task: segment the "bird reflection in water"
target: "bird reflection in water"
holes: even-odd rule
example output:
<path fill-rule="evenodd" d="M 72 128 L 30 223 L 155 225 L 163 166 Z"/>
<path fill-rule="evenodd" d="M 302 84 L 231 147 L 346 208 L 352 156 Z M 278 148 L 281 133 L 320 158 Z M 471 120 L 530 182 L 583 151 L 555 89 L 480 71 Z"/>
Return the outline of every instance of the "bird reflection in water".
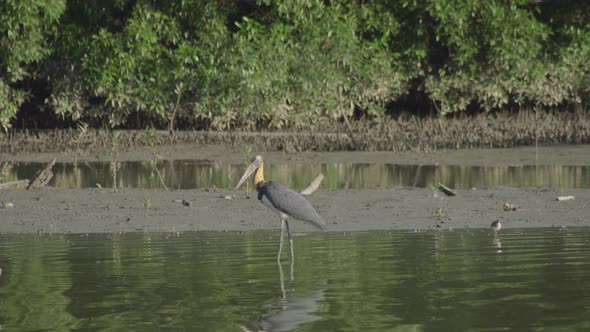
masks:
<path fill-rule="evenodd" d="M 320 303 L 325 298 L 325 289 L 321 289 L 309 293 L 307 296 L 298 298 L 282 298 L 278 304 L 269 305 L 279 309 L 258 318 L 258 330 L 251 330 L 243 325 L 239 327 L 245 332 L 252 332 L 256 331 L 260 332 L 289 331 L 293 330 L 305 324 L 322 318 L 315 313 L 319 311 Z"/>
<path fill-rule="evenodd" d="M 311 292 L 306 297 L 293 298 L 289 298 L 288 293 L 285 287 L 283 269 L 279 261 L 278 263 L 280 284 L 282 295 L 278 303 L 274 303 L 264 306 L 277 309 L 268 314 L 258 317 L 258 330 L 251 330 L 243 325 L 239 327 L 245 332 L 253 332 L 290 331 L 295 329 L 306 323 L 321 319 L 321 317 L 315 314 L 319 309 L 320 303 L 324 298 L 325 289 L 321 289 Z M 293 261 L 291 261 L 290 267 L 289 288 L 293 281 L 294 269 Z"/>
<path fill-rule="evenodd" d="M 502 254 L 502 245 L 500 239 L 496 237 L 494 237 L 492 241 L 493 246 L 496 248 L 496 253 L 500 254 L 501 252 Z"/>
<path fill-rule="evenodd" d="M 492 243 L 495 247 L 496 249 L 496 253 L 502 253 L 502 245 L 499 237 L 498 236 L 499 231 L 502 229 L 502 224 L 500 220 L 501 219 L 498 219 L 491 224 L 490 227 L 493 231 L 493 236 Z"/>

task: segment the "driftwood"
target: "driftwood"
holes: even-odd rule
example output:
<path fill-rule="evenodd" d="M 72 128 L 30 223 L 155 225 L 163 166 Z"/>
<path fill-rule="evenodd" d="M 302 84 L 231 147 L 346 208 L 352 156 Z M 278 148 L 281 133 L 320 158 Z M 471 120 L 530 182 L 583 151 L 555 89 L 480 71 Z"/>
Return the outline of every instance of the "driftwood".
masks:
<path fill-rule="evenodd" d="M 308 185 L 309 186 L 299 193 L 301 193 L 303 195 L 309 195 L 316 191 L 319 186 L 321 183 L 324 177 L 321 173 Z"/>
<path fill-rule="evenodd" d="M 0 190 L 7 189 L 11 190 L 16 189 L 24 189 L 29 185 L 30 181 L 27 179 L 23 180 L 20 180 L 11 182 L 1 183 L 0 184 Z"/>
<path fill-rule="evenodd" d="M 558 196 L 557 199 L 558 201 L 562 201 L 575 200 L 575 197 L 573 196 Z"/>
<path fill-rule="evenodd" d="M 503 204 L 503 210 L 506 211 L 515 211 L 519 210 L 519 207 L 516 205 L 515 204 L 506 202 L 506 203 Z"/>
<path fill-rule="evenodd" d="M 448 196 L 455 196 L 458 194 L 443 184 L 442 183 L 438 183 L 437 185 L 439 190 L 446 194 Z"/>
<path fill-rule="evenodd" d="M 33 189 L 38 189 L 43 187 L 50 181 L 53 176 L 52 167 L 56 164 L 56 160 L 54 157 L 45 167 L 44 169 L 38 171 L 34 176 L 30 182 L 26 189 L 28 190 Z"/>

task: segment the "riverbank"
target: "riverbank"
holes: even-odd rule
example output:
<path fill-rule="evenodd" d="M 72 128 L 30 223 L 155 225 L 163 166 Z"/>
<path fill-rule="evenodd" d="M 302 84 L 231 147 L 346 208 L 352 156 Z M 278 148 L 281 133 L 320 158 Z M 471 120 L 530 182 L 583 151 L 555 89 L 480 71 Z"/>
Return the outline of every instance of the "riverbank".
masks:
<path fill-rule="evenodd" d="M 126 130 L 120 131 L 116 146 L 122 157 L 133 161 L 138 152 L 150 155 L 155 151 L 163 155 L 170 146 L 218 146 L 220 151 L 244 152 L 248 145 L 254 151 L 277 151 L 285 153 L 304 152 L 363 151 L 414 152 L 428 153 L 441 150 L 518 147 L 523 146 L 590 143 L 590 112 L 542 112 L 522 111 L 517 113 L 489 113 L 469 116 L 465 115 L 450 118 L 431 116 L 424 117 L 412 116 L 385 117 L 377 121 L 360 120 L 351 122 L 350 126 L 337 122 L 328 127 L 313 126 L 279 132 L 243 132 L 181 131 L 171 134 L 166 131 L 148 132 L 150 139 L 146 139 L 146 132 L 137 130 Z M 20 154 L 29 159 L 40 153 L 51 153 L 59 156 L 68 155 L 70 159 L 91 160 L 109 159 L 112 148 L 112 131 L 89 129 L 82 130 L 65 129 L 61 130 L 18 130 L 0 134 L 0 157 L 6 160 L 6 155 Z M 222 154 L 214 158 L 225 158 Z"/>
<path fill-rule="evenodd" d="M 260 148 L 253 148 L 250 154 L 261 154 L 268 163 L 294 164 L 309 163 L 313 164 L 326 163 L 362 163 L 435 165 L 489 166 L 550 165 L 558 165 L 579 166 L 590 165 L 590 144 L 574 145 L 525 146 L 508 148 L 440 149 L 432 151 L 345 151 L 323 152 L 310 151 L 293 153 L 289 153 L 279 150 Z M 161 160 L 182 160 L 215 161 L 233 164 L 243 164 L 246 158 L 245 150 L 233 149 L 224 145 L 196 143 L 179 143 L 175 144 L 163 143 L 154 149 Z M 54 151 L 40 149 L 35 152 L 24 150 L 19 150 L 12 152 L 0 152 L 0 162 L 46 162 L 54 158 L 59 162 L 71 163 L 75 161 L 106 162 L 111 161 L 109 153 L 77 153 L 68 150 Z M 139 145 L 133 148 L 127 148 L 119 152 L 118 160 L 122 162 L 137 161 L 148 161 L 153 159 L 154 148 Z"/>
<path fill-rule="evenodd" d="M 231 231 L 276 230 L 280 228 L 280 222 L 276 215 L 252 198 L 246 198 L 243 191 L 233 191 L 204 189 L 173 191 L 159 191 L 135 189 L 125 189 L 115 193 L 108 189 L 78 189 L 70 190 L 48 188 L 36 191 L 0 191 L 1 201 L 10 202 L 15 206 L 0 209 L 1 219 L 0 232 L 17 233 L 73 233 L 130 232 Z M 469 228 L 488 228 L 491 222 L 501 218 L 505 228 L 590 226 L 589 212 L 590 190 L 578 189 L 530 189 L 496 188 L 458 190 L 458 196 L 450 197 L 430 189 L 404 188 L 394 188 L 385 190 L 320 190 L 308 198 L 326 220 L 328 232 L 404 229 L 414 230 Z M 314 226 L 293 220 L 290 225 L 296 233 L 318 231 Z M 569 201 L 557 201 L 557 196 L 572 195 L 576 199 Z M 504 211 L 505 202 L 519 208 L 514 211 Z"/>
<path fill-rule="evenodd" d="M 64 189 L 46 188 L 39 190 L 0 190 L 0 202 L 4 203 L 0 211 L 0 232 L 21 233 L 40 232 L 71 233 L 120 232 L 152 231 L 161 232 L 192 231 L 244 231 L 264 229 L 277 230 L 280 224 L 276 216 L 254 199 L 245 198 L 244 192 L 207 188 L 169 191 L 125 188 L 116 193 L 108 188 Z M 590 189 L 514 188 L 499 187 L 458 190 L 458 197 L 448 197 L 433 189 L 401 188 L 352 190 L 344 189 L 319 190 L 309 198 L 328 223 L 328 231 L 355 231 L 401 229 L 419 229 L 488 228 L 491 222 L 500 218 L 507 228 L 521 227 L 576 226 L 590 226 Z M 299 164 L 338 163 L 374 163 L 477 166 L 504 165 L 590 165 L 590 145 L 556 145 L 552 146 L 485 149 L 385 152 L 368 152 L 358 151 L 285 153 L 277 150 L 254 149 L 251 154 L 262 154 L 266 163 Z M 227 163 L 244 164 L 245 152 L 216 144 L 190 143 L 162 144 L 156 150 L 162 159 L 177 160 L 221 161 Z M 16 161 L 46 161 L 54 157 L 63 162 L 71 162 L 76 158 L 80 161 L 109 161 L 109 154 L 76 154 L 66 151 L 59 152 L 45 151 L 34 152 L 26 151 L 0 152 L 0 162 L 5 163 Z M 154 147 L 140 146 L 121 151 L 119 158 L 121 162 L 153 159 Z M 294 221 L 291 226 L 297 232 L 317 231 L 313 226 Z M 503 211 L 504 202 L 516 206 L 516 211 Z M 559 202 L 556 197 L 573 195 L 575 200 Z M 190 206 L 182 205 L 182 200 L 188 201 Z"/>

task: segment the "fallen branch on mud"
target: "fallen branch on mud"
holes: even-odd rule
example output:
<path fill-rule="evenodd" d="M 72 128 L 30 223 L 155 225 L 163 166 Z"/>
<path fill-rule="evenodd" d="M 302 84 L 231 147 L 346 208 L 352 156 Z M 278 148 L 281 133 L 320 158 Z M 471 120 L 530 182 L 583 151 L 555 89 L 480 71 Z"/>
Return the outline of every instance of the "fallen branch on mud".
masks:
<path fill-rule="evenodd" d="M 0 183 L 0 190 L 13 190 L 24 189 L 28 186 L 30 182 L 27 178 L 23 180 L 13 181 L 12 182 Z"/>
<path fill-rule="evenodd" d="M 43 188 L 51 179 L 53 176 L 52 167 L 56 164 L 56 160 L 54 157 L 50 162 L 46 164 L 45 168 L 44 168 L 36 173 L 26 188 L 26 190 Z"/>

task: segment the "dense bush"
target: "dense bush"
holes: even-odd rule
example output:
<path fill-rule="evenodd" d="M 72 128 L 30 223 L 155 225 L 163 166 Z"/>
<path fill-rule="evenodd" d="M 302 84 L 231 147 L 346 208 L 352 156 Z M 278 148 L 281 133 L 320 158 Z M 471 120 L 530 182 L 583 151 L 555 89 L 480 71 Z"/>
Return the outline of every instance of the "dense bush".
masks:
<path fill-rule="evenodd" d="M 236 123 L 247 128 L 260 126 L 264 127 L 279 128 L 344 117 L 350 117 L 357 108 L 373 113 L 383 113 L 385 104 L 408 92 L 410 79 L 417 77 L 417 70 L 408 69 L 408 60 L 391 50 L 390 43 L 400 35 L 399 21 L 392 15 L 378 6 L 361 6 L 344 1 L 326 5 L 320 1 L 305 1 L 299 2 L 285 1 L 267 5 L 266 19 L 256 20 L 245 17 L 238 24 L 239 30 L 234 36 L 235 55 L 230 70 L 238 75 L 237 80 L 240 84 L 229 92 L 227 107 L 221 104 L 224 114 L 234 114 Z M 226 128 L 233 122 L 228 121 Z"/>
<path fill-rule="evenodd" d="M 587 66 L 590 47 L 588 17 L 579 22 L 573 19 L 564 21 L 562 25 L 553 27 L 547 24 L 554 18 L 550 16 L 543 20 L 537 16 L 542 8 L 527 0 L 513 1 L 480 1 L 438 0 L 432 2 L 429 12 L 435 20 L 435 37 L 450 50 L 444 66 L 436 75 L 427 75 L 427 91 L 443 113 L 463 111 L 473 104 L 487 111 L 506 107 L 510 104 L 551 107 L 580 102 L 579 94 L 586 94 L 588 87 L 583 82 L 588 80 Z M 574 11 L 579 8 L 553 8 L 555 14 L 564 9 Z"/>
<path fill-rule="evenodd" d="M 15 118 L 20 106 L 29 96 L 30 91 L 25 88 L 27 80 L 34 78 L 38 71 L 37 65 L 51 53 L 50 41 L 56 35 L 58 27 L 58 21 L 65 9 L 65 0 L 55 0 L 51 1 L 41 0 L 19 1 L 7 0 L 0 3 L 0 127 L 6 128 L 10 126 L 10 120 Z"/>
<path fill-rule="evenodd" d="M 154 1 L 94 0 L 51 1 L 29 0 L 6 0 L 0 7 L 0 127 L 9 128 L 24 107 L 50 112 L 64 119 L 118 127 L 140 127 L 147 125 L 170 128 L 253 129 L 306 128 L 313 123 L 325 124 L 362 115 L 379 118 L 387 113 L 389 107 L 410 96 L 426 99 L 423 103 L 444 114 L 472 110 L 490 111 L 503 109 L 536 108 L 582 109 L 590 97 L 590 4 L 577 1 L 511 1 L 415 0 L 333 1 L 243 0 L 239 1 L 173 0 Z"/>

